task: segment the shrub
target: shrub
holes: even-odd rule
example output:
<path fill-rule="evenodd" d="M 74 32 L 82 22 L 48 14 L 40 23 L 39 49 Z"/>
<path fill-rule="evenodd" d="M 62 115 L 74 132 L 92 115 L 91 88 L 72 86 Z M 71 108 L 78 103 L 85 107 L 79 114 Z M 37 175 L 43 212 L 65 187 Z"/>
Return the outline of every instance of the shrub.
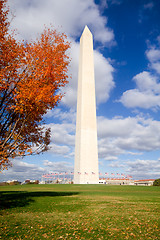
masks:
<path fill-rule="evenodd" d="M 160 179 L 156 179 L 153 183 L 153 186 L 160 186 Z"/>

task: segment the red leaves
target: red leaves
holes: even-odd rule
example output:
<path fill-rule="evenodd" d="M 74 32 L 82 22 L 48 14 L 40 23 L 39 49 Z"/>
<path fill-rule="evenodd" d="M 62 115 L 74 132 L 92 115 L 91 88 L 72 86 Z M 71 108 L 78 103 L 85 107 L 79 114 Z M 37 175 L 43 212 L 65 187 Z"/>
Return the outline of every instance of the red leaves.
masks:
<path fill-rule="evenodd" d="M 39 39 L 30 43 L 17 42 L 12 35 L 8 33 L 9 22 L 7 18 L 8 10 L 4 10 L 6 1 L 2 0 L 0 3 L 0 19 L 2 20 L 0 24 L 0 50 L 1 54 L 0 65 L 0 135 L 0 168 L 6 167 L 4 163 L 4 160 L 7 166 L 9 162 L 8 157 L 15 157 L 33 153 L 32 148 L 33 145 L 38 147 L 40 151 L 46 150 L 49 143 L 49 130 L 46 130 L 44 135 L 41 125 L 42 119 L 47 110 L 55 107 L 61 99 L 62 95 L 59 91 L 60 87 L 64 87 L 68 82 L 68 66 L 70 62 L 69 58 L 66 53 L 70 46 L 66 39 L 65 34 L 61 34 L 54 30 L 45 28 Z"/>

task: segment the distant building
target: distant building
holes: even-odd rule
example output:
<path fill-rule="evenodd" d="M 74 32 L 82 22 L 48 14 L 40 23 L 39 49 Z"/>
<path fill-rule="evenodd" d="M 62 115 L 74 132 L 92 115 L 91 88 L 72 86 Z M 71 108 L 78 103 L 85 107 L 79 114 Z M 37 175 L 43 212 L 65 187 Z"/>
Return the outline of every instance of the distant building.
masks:
<path fill-rule="evenodd" d="M 100 178 L 99 180 L 99 184 L 117 185 L 130 185 L 145 186 L 152 186 L 154 181 L 156 180 L 154 179 L 149 179 L 137 180 L 133 180 L 129 178 L 106 178 L 108 179 L 104 178 Z"/>
<path fill-rule="evenodd" d="M 99 184 L 106 184 L 106 179 L 99 179 Z"/>
<path fill-rule="evenodd" d="M 108 179 L 104 178 L 100 178 L 99 181 L 100 184 L 116 185 L 134 185 L 134 180 L 127 178 L 106 178 Z"/>
<path fill-rule="evenodd" d="M 152 186 L 154 181 L 156 180 L 154 179 L 144 179 L 142 180 L 136 180 L 134 181 L 134 185 L 145 186 Z"/>

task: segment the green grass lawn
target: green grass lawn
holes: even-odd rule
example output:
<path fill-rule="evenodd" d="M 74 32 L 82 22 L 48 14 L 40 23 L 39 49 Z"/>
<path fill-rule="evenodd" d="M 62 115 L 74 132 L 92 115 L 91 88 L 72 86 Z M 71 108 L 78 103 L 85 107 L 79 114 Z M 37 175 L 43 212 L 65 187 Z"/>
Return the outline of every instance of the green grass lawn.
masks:
<path fill-rule="evenodd" d="M 113 239 L 117 240 L 124 239 L 134 239 L 138 240 L 143 239 L 160 239 L 160 187 L 124 186 L 90 185 L 25 185 L 21 186 L 12 186 L 0 187 L 0 239 L 56 239 L 106 239 Z"/>

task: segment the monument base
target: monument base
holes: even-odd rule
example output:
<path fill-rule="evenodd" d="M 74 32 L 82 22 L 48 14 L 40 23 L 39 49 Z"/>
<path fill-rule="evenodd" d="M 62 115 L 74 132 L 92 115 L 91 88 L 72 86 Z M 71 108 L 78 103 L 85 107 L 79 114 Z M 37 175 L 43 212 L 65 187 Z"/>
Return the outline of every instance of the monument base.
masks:
<path fill-rule="evenodd" d="M 75 185 L 76 184 L 99 184 L 99 177 L 93 176 L 95 177 L 90 176 L 92 177 L 80 176 L 82 177 L 75 177 L 73 181 Z"/>

